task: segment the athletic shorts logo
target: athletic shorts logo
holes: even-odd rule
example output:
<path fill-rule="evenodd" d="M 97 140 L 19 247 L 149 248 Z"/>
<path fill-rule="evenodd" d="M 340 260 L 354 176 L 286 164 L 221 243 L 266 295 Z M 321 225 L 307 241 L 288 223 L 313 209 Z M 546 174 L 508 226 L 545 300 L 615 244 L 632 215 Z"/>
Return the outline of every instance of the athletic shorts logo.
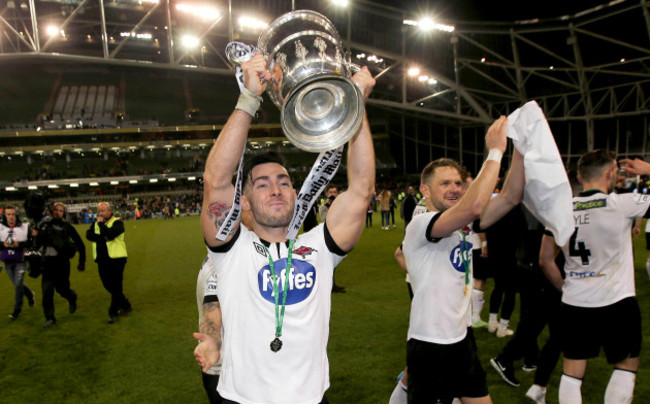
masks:
<path fill-rule="evenodd" d="M 453 267 L 459 272 L 464 273 L 465 269 L 463 261 L 466 261 L 468 265 L 471 264 L 471 252 L 473 245 L 470 241 L 461 241 L 457 246 L 452 249 L 450 256 L 450 261 Z"/>
<path fill-rule="evenodd" d="M 286 304 L 290 305 L 302 302 L 311 294 L 316 280 L 316 272 L 314 267 L 311 263 L 299 260 L 293 259 L 291 268 L 288 275 L 288 290 Z M 258 284 L 260 293 L 263 298 L 271 303 L 275 303 L 275 297 L 273 289 L 273 283 L 271 270 L 269 265 L 265 265 L 258 273 Z M 287 275 L 286 266 L 288 259 L 284 258 L 274 262 L 275 273 L 280 273 L 278 281 L 278 289 L 280 300 L 281 300 Z"/>

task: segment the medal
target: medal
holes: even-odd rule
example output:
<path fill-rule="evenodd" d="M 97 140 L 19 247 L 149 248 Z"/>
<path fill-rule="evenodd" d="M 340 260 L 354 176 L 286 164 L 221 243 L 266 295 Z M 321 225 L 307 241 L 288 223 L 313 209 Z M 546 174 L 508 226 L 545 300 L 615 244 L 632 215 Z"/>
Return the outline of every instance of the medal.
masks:
<path fill-rule="evenodd" d="M 282 347 L 282 341 L 278 338 L 277 337 L 270 343 L 270 347 L 271 351 L 275 352 L 279 351 Z"/>
<path fill-rule="evenodd" d="M 276 273 L 272 257 L 266 246 L 263 247 L 269 258 L 269 266 L 272 274 L 271 278 L 275 297 L 275 312 L 276 328 L 275 339 L 270 344 L 270 348 L 272 352 L 278 352 L 282 347 L 282 342 L 279 338 L 282 334 L 282 327 L 286 304 L 287 295 L 289 287 L 289 275 L 285 276 L 285 281 L 282 292 L 282 300 L 281 309 L 280 311 L 279 296 L 279 282 L 280 274 Z M 285 271 L 288 274 L 291 268 L 292 254 L 293 247 L 295 240 L 291 240 L 289 241 L 287 262 Z"/>

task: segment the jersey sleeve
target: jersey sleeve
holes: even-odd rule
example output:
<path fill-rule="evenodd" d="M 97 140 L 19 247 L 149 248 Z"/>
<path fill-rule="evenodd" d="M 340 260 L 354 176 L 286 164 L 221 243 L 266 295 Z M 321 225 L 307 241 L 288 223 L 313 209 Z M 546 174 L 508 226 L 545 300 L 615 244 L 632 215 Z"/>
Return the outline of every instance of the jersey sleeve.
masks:
<path fill-rule="evenodd" d="M 648 217 L 650 205 L 650 195 L 642 194 L 629 194 L 618 194 L 613 200 L 616 204 L 615 208 L 625 217 L 633 218 L 638 217 Z"/>

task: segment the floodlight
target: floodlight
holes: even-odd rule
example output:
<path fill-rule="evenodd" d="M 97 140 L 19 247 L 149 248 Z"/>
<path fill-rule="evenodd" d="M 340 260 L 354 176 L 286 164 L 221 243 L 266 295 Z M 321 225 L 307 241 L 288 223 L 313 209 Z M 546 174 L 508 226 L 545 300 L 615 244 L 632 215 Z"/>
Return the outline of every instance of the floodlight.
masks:
<path fill-rule="evenodd" d="M 136 180 L 129 180 L 129 184 L 136 184 L 139 182 Z"/>
<path fill-rule="evenodd" d="M 418 77 L 418 81 L 420 82 L 424 82 L 428 81 L 429 77 L 426 75 L 422 75 Z"/>
<path fill-rule="evenodd" d="M 175 182 L 176 180 L 177 179 L 173 177 L 169 177 L 171 178 L 168 178 L 168 182 Z"/>
<path fill-rule="evenodd" d="M 97 182 L 90 182 L 89 185 L 92 186 L 97 186 L 100 184 Z"/>
<path fill-rule="evenodd" d="M 206 20 L 218 20 L 221 16 L 220 12 L 216 9 L 211 7 L 199 6 L 199 7 L 187 4 L 177 4 L 176 7 L 177 10 L 188 13 Z M 164 28 L 167 29 L 167 27 Z"/>
<path fill-rule="evenodd" d="M 50 25 L 46 27 L 46 32 L 48 36 L 53 37 L 59 35 L 62 30 L 61 30 L 57 27 L 58 26 Z"/>
<path fill-rule="evenodd" d="M 78 188 L 79 186 L 79 184 L 77 183 L 72 183 L 68 185 L 72 188 L 73 187 Z"/>
<path fill-rule="evenodd" d="M 29 188 L 27 189 L 31 190 L 35 190 L 39 187 L 31 185 L 27 187 Z"/>
<path fill-rule="evenodd" d="M 407 72 L 410 77 L 414 77 L 418 75 L 419 75 L 420 71 L 421 70 L 417 67 L 410 67 Z"/>
<path fill-rule="evenodd" d="M 196 177 L 192 176 L 191 176 L 187 178 L 189 180 L 187 181 L 192 181 L 196 180 Z"/>
<path fill-rule="evenodd" d="M 349 1 L 347 0 L 332 0 L 332 3 L 337 6 L 342 7 L 346 7 L 349 5 Z"/>
<path fill-rule="evenodd" d="M 16 189 L 16 188 L 12 186 L 9 186 L 4 189 L 7 191 L 15 191 Z"/>
<path fill-rule="evenodd" d="M 110 185 L 118 185 L 119 183 L 119 181 L 110 181 Z"/>
<path fill-rule="evenodd" d="M 428 84 L 433 85 L 437 84 L 437 80 L 433 78 L 429 78 L 428 80 Z"/>
<path fill-rule="evenodd" d="M 153 178 L 155 179 L 150 179 L 149 182 L 152 183 L 157 183 L 158 181 L 158 179 L 157 179 Z"/>
<path fill-rule="evenodd" d="M 48 185 L 48 188 L 51 189 L 55 189 L 59 188 L 58 185 L 54 184 L 52 184 Z"/>
<path fill-rule="evenodd" d="M 185 35 L 181 38 L 181 42 L 184 47 L 189 48 L 194 48 L 199 45 L 200 41 L 199 38 L 192 35 Z"/>
<path fill-rule="evenodd" d="M 238 19 L 241 28 L 251 30 L 261 30 L 265 28 L 268 24 L 268 22 L 263 21 L 254 17 L 247 16 L 243 16 Z"/>

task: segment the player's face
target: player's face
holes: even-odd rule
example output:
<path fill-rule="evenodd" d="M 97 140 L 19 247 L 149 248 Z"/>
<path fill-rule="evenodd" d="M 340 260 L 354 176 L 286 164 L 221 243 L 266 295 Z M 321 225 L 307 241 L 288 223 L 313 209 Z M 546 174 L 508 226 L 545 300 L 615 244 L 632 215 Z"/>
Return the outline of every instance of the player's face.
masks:
<path fill-rule="evenodd" d="M 266 227 L 285 227 L 289 225 L 293 215 L 295 196 L 295 192 L 288 174 L 285 168 L 276 163 L 266 163 L 254 167 L 251 171 L 250 187 L 245 198 L 248 204 L 244 203 L 243 208 L 251 211 L 255 222 Z"/>
<path fill-rule="evenodd" d="M 336 188 L 331 188 L 327 190 L 326 194 L 329 198 L 329 196 L 334 196 L 334 197 L 338 196 L 338 189 Z"/>
<path fill-rule="evenodd" d="M 461 176 L 457 169 L 452 167 L 437 167 L 428 184 L 425 184 L 423 191 L 425 198 L 427 198 L 437 211 L 443 212 L 456 204 L 460 199 L 462 195 L 462 183 Z"/>
<path fill-rule="evenodd" d="M 58 205 L 54 206 L 52 215 L 54 219 L 62 219 L 64 216 L 64 207 L 61 205 Z"/>
<path fill-rule="evenodd" d="M 6 218 L 8 226 L 14 226 L 16 223 L 16 211 L 13 209 L 5 209 L 4 214 Z"/>

